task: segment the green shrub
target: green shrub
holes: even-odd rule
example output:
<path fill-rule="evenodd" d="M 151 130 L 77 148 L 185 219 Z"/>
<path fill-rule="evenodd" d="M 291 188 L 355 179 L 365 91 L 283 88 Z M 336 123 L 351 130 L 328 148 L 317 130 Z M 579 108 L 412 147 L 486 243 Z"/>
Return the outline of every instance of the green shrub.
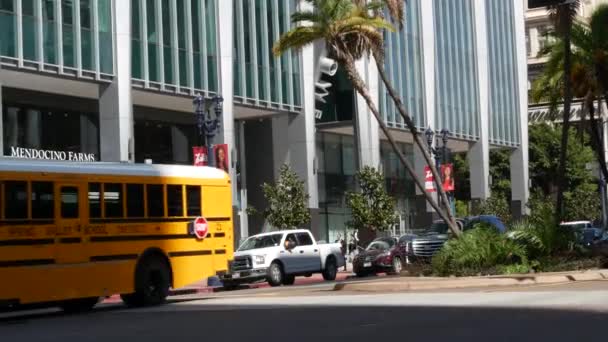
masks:
<path fill-rule="evenodd" d="M 469 211 L 468 202 L 463 201 L 459 200 L 456 200 L 455 205 L 456 213 L 456 217 L 465 217 L 469 216 Z"/>
<path fill-rule="evenodd" d="M 464 233 L 461 238 L 448 241 L 442 250 L 433 258 L 432 263 L 435 274 L 442 276 L 451 275 L 464 276 L 468 275 L 489 274 L 495 274 L 499 273 L 508 266 L 513 266 L 507 270 L 519 271 L 528 270 L 523 267 L 528 264 L 528 260 L 525 249 L 519 244 L 508 238 L 503 234 L 498 233 L 495 229 L 484 224 L 479 224 L 473 229 Z"/>
<path fill-rule="evenodd" d="M 553 204 L 549 199 L 541 197 L 537 197 L 530 201 L 531 214 L 528 219 L 513 224 L 510 229 L 508 236 L 523 247 L 526 251 L 527 256 L 531 259 L 538 259 L 561 253 L 569 253 L 574 251 L 575 245 L 575 237 L 573 233 L 564 229 L 560 229 L 559 225 L 555 222 L 554 208 Z"/>
<path fill-rule="evenodd" d="M 475 205 L 471 213 L 473 215 L 493 215 L 498 217 L 502 221 L 507 225 L 511 220 L 511 212 L 509 204 L 506 198 L 503 194 L 492 194 L 487 200 L 481 201 L 476 207 Z"/>

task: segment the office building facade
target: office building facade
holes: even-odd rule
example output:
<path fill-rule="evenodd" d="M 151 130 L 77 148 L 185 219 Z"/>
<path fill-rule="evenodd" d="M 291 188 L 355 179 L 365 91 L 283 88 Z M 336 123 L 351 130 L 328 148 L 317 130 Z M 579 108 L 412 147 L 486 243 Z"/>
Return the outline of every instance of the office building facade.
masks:
<path fill-rule="evenodd" d="M 293 0 L 0 0 L 0 91 L 1 109 L 0 150 L 5 156 L 40 155 L 40 151 L 66 151 L 91 161 L 140 162 L 192 164 L 192 147 L 201 144 L 193 111 L 192 98 L 199 93 L 208 98 L 220 93 L 224 100 L 221 127 L 213 143 L 227 143 L 238 236 L 245 236 L 267 228 L 263 218 L 246 215 L 246 207 L 265 207 L 261 184 L 276 179 L 280 165 L 288 162 L 303 180 L 310 195 L 311 226 L 319 239 L 330 240 L 347 233 L 348 212 L 344 192 L 355 189 L 355 172 L 364 165 L 380 168 L 387 178 L 387 188 L 397 199 L 400 221 L 395 224 L 401 230 L 427 224 L 433 215 L 392 151 L 360 96 L 354 93 L 342 70 L 328 80 L 333 84 L 326 104 L 315 103 L 315 56 L 313 46 L 276 57 L 270 52 L 274 41 L 291 28 L 290 15 L 304 4 Z M 430 127 L 434 132 L 450 129 L 449 147 L 455 152 L 469 153 L 472 199 L 485 199 L 490 195 L 489 150 L 496 147 L 512 151 L 511 174 L 514 212 L 523 213 L 528 196 L 527 145 L 526 46 L 524 38 L 524 5 L 518 0 L 408 0 L 404 30 L 386 35 L 385 68 L 421 132 Z M 422 179 L 424 163 L 378 76 L 374 61 L 366 59 L 356 62 L 390 128 Z"/>

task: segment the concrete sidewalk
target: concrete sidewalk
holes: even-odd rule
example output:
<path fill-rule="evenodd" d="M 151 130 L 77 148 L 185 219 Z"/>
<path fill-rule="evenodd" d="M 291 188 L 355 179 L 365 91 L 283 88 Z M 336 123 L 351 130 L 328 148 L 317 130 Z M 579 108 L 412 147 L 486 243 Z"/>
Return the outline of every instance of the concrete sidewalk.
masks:
<path fill-rule="evenodd" d="M 570 272 L 544 273 L 532 274 L 491 276 L 485 277 L 453 277 L 449 278 L 439 277 L 410 277 L 390 278 L 381 280 L 365 281 L 349 283 L 341 283 L 334 286 L 334 291 L 387 292 L 400 292 L 418 290 L 434 290 L 445 289 L 474 288 L 531 285 L 565 283 L 579 281 L 608 280 L 608 269 L 593 270 Z"/>

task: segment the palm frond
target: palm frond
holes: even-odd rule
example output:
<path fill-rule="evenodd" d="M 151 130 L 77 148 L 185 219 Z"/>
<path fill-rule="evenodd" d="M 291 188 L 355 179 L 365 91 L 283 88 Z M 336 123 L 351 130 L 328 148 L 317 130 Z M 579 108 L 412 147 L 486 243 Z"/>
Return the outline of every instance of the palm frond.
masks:
<path fill-rule="evenodd" d="M 589 25 L 592 35 L 592 40 L 595 46 L 604 50 L 608 50 L 608 4 L 603 4 L 598 6 L 591 16 L 589 23 Z"/>
<path fill-rule="evenodd" d="M 292 29 L 284 34 L 274 45 L 272 51 L 275 56 L 279 56 L 291 49 L 300 49 L 305 46 L 311 44 L 316 40 L 324 38 L 324 32 L 317 26 L 301 26 Z"/>
<path fill-rule="evenodd" d="M 310 11 L 299 11 L 301 12 L 296 12 L 291 15 L 291 22 L 295 24 L 305 22 L 309 22 L 313 23 L 318 22 L 322 20 L 322 18 L 318 13 Z"/>

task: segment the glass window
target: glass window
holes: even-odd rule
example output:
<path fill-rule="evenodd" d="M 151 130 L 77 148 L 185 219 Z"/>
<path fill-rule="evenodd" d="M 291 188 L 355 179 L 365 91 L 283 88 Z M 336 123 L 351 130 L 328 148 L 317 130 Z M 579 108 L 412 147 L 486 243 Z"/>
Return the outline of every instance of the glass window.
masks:
<path fill-rule="evenodd" d="M 298 245 L 303 246 L 313 245 L 313 243 L 312 239 L 308 233 L 298 233 L 297 236 L 298 241 Z"/>
<path fill-rule="evenodd" d="M 101 183 L 90 183 L 88 187 L 89 214 L 89 218 L 102 218 L 101 211 Z"/>
<path fill-rule="evenodd" d="M 199 20 L 200 10 L 199 12 L 200 1 L 193 1 L 191 2 L 192 30 L 193 50 L 198 52 L 199 50 L 200 52 L 199 31 Z"/>
<path fill-rule="evenodd" d="M 98 12 L 99 38 L 100 70 L 102 73 L 111 74 L 113 73 L 113 58 L 112 35 L 111 0 L 98 0 Z"/>
<path fill-rule="evenodd" d="M 4 193 L 5 195 L 4 199 L 5 219 L 28 219 L 27 190 L 27 183 L 19 181 L 9 181 L 4 183 Z"/>
<path fill-rule="evenodd" d="M 164 206 L 163 185 L 147 185 L 147 203 L 148 217 L 164 217 Z"/>
<path fill-rule="evenodd" d="M 281 234 L 274 234 L 272 235 L 260 236 L 256 236 L 248 238 L 238 249 L 238 251 L 244 251 L 254 249 L 266 248 L 271 247 L 279 246 L 282 236 Z"/>
<path fill-rule="evenodd" d="M 104 184 L 104 191 L 103 195 L 105 212 L 105 218 L 123 218 L 123 205 L 122 184 Z"/>
<path fill-rule="evenodd" d="M 176 84 L 174 77 L 177 75 L 174 75 L 173 68 L 175 61 L 173 61 L 172 38 L 173 29 L 171 20 L 170 9 L 170 4 L 168 0 L 162 0 L 162 18 L 163 42 L 163 46 L 164 62 L 163 60 L 164 68 L 164 79 L 165 83 L 172 84 Z"/>
<path fill-rule="evenodd" d="M 74 186 L 66 186 L 61 188 L 61 218 L 79 218 L 79 207 L 78 192 L 78 188 Z"/>
<path fill-rule="evenodd" d="M 144 186 L 141 184 L 127 184 L 127 217 L 144 217 Z"/>
<path fill-rule="evenodd" d="M 81 28 L 85 28 L 90 29 L 92 28 L 91 21 L 91 0 L 80 0 L 80 14 Z"/>
<path fill-rule="evenodd" d="M 132 35 L 132 78 L 143 79 L 143 72 L 141 60 L 142 47 L 142 40 L 140 28 L 141 23 L 140 18 L 140 0 L 131 0 L 132 12 L 132 19 L 131 23 Z"/>
<path fill-rule="evenodd" d="M 183 191 L 183 187 L 180 185 L 167 185 L 167 198 L 168 212 L 168 216 L 173 217 L 179 217 L 183 216 L 183 199 L 182 195 Z"/>
<path fill-rule="evenodd" d="M 43 28 L 44 60 L 45 63 L 56 64 L 56 48 L 57 50 L 56 41 L 56 32 L 54 20 L 55 14 L 54 4 L 52 0 L 44 0 L 42 4 L 43 8 L 42 15 L 43 13 Z"/>
<path fill-rule="evenodd" d="M 52 182 L 32 182 L 31 195 L 32 215 L 32 219 L 47 219 L 54 218 L 54 186 Z"/>
<path fill-rule="evenodd" d="M 16 39 L 15 24 L 16 21 L 14 13 L 12 13 L 13 9 L 12 5 L 12 1 L 3 0 L 1 4 L 0 13 L 0 55 L 12 57 L 16 57 L 16 50 L 15 43 Z"/>
<path fill-rule="evenodd" d="M 82 68 L 88 70 L 94 70 L 94 56 L 93 31 L 91 25 L 91 15 L 92 11 L 91 6 L 91 0 L 81 0 L 80 5 L 80 13 L 81 35 L 81 48 Z"/>
<path fill-rule="evenodd" d="M 187 216 L 192 217 L 197 216 L 201 216 L 201 186 L 186 186 L 187 204 Z"/>
<path fill-rule="evenodd" d="M 295 245 L 293 246 L 297 246 L 297 239 L 295 235 L 296 234 L 288 234 L 285 239 L 285 242 L 291 242 Z"/>
<path fill-rule="evenodd" d="M 73 19 L 73 5 L 71 0 L 62 0 L 62 17 L 63 51 L 63 55 L 64 65 L 70 67 L 75 67 L 75 55 L 74 48 L 75 50 Z"/>
<path fill-rule="evenodd" d="M 0 0 L 0 10 L 4 11 L 13 12 L 14 10 L 14 4 L 13 0 Z"/>
<path fill-rule="evenodd" d="M 22 0 L 22 15 L 33 16 L 34 16 L 35 9 L 34 8 L 34 0 Z"/>
<path fill-rule="evenodd" d="M 23 47 L 23 53 L 24 59 L 29 60 L 36 60 L 36 38 L 37 26 L 38 26 L 36 18 L 34 17 L 33 6 L 33 0 L 24 0 L 22 3 L 23 8 L 22 27 L 23 35 L 22 39 Z"/>

